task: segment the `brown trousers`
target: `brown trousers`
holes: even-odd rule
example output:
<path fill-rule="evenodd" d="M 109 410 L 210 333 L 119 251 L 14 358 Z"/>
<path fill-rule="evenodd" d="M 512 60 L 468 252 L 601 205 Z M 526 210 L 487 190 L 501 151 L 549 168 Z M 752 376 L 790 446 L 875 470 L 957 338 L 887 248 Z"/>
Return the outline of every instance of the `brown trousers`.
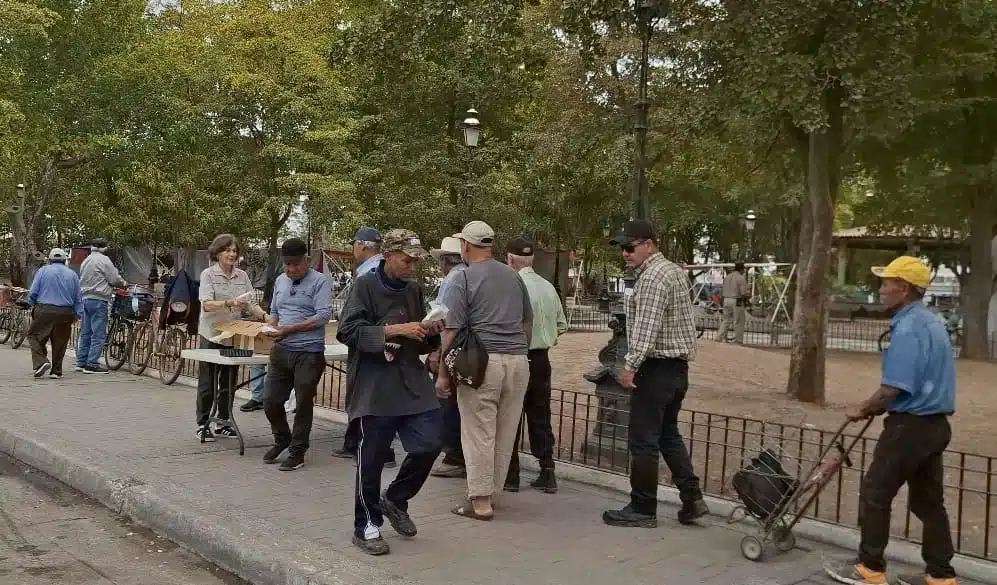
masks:
<path fill-rule="evenodd" d="M 52 351 L 52 368 L 51 373 L 59 375 L 63 373 L 62 366 L 67 347 L 71 337 L 72 327 L 75 317 L 74 309 L 70 307 L 42 304 L 34 306 L 32 322 L 27 333 L 27 337 L 31 349 L 33 369 L 36 369 L 48 360 L 47 344 L 51 339 Z"/>

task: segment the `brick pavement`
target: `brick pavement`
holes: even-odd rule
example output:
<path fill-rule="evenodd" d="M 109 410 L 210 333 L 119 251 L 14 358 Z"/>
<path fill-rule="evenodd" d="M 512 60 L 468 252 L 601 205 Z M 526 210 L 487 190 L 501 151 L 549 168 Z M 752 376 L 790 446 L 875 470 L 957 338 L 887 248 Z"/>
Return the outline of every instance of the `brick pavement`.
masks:
<path fill-rule="evenodd" d="M 622 495 L 586 485 L 563 482 L 558 495 L 527 492 L 503 495 L 496 505 L 496 519 L 489 524 L 458 518 L 448 511 L 462 497 L 463 481 L 432 478 L 410 508 L 421 532 L 414 540 L 403 540 L 386 528 L 393 554 L 373 560 L 351 546 L 354 464 L 330 456 L 342 435 L 342 425 L 316 419 L 306 466 L 297 472 L 283 473 L 259 461 L 270 439 L 262 411 L 237 416 L 247 441 L 246 457 L 239 457 L 233 440 L 202 445 L 193 440 L 194 389 L 183 386 L 161 386 L 157 381 L 122 373 L 91 377 L 69 371 L 63 381 L 31 378 L 28 353 L 1 347 L 0 352 L 0 397 L 3 407 L 0 430 L 16 433 L 121 478 L 126 485 L 142 484 L 149 491 L 166 495 L 200 520 L 215 523 L 263 548 L 288 546 L 315 570 L 341 571 L 338 582 L 401 582 L 415 584 L 459 583 L 481 585 L 520 583 L 554 585 L 622 580 L 633 585 L 779 585 L 828 583 L 819 570 L 822 555 L 845 553 L 802 541 L 800 549 L 758 564 L 743 559 L 739 553 L 740 528 L 727 526 L 721 519 L 710 518 L 703 527 L 682 527 L 672 519 L 676 510 L 662 506 L 658 530 L 616 529 L 601 524 L 600 511 L 626 501 Z M 213 561 L 213 551 L 198 551 Z"/>

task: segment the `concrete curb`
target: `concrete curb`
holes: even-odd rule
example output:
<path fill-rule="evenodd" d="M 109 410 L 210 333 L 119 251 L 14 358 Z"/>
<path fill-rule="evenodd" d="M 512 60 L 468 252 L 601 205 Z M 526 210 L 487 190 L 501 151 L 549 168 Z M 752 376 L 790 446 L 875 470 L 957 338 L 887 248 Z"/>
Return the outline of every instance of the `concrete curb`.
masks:
<path fill-rule="evenodd" d="M 94 498 L 114 512 L 128 516 L 138 523 L 158 532 L 215 564 L 256 585 L 395 585 L 402 582 L 373 565 L 364 563 L 327 549 L 320 550 L 314 542 L 279 531 L 267 523 L 247 515 L 227 513 L 225 518 L 189 513 L 182 490 L 170 485 L 151 488 L 125 472 L 116 472 L 114 463 L 99 467 L 64 453 L 54 447 L 12 431 L 0 429 L 0 451 Z M 236 533 L 224 519 L 234 519 L 240 531 Z"/>

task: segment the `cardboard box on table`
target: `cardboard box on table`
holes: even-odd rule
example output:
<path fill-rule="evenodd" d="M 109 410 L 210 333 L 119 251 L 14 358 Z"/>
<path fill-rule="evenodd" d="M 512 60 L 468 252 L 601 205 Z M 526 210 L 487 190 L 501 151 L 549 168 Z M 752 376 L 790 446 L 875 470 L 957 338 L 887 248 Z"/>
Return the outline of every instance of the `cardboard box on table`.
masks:
<path fill-rule="evenodd" d="M 268 355 L 274 344 L 273 340 L 263 335 L 261 330 L 266 324 L 262 322 L 238 320 L 214 324 L 215 329 L 222 332 L 210 340 L 214 342 L 219 343 L 231 338 L 234 348 L 247 349 L 253 350 L 254 354 Z"/>

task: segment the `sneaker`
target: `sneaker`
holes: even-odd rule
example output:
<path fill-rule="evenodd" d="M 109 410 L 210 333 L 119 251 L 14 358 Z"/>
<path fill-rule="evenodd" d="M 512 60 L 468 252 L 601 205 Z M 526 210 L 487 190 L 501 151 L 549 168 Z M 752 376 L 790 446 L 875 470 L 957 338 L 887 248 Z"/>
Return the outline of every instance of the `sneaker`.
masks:
<path fill-rule="evenodd" d="M 383 514 L 388 520 L 394 530 L 404 537 L 414 537 L 417 533 L 417 528 L 407 511 L 401 509 L 382 493 L 380 504 Z"/>
<path fill-rule="evenodd" d="M 198 426 L 195 432 L 195 438 L 200 442 L 215 442 L 215 437 L 210 428 Z"/>
<path fill-rule="evenodd" d="M 263 404 L 253 399 L 251 399 L 240 407 L 240 412 L 251 412 L 263 409 Z"/>
<path fill-rule="evenodd" d="M 466 478 L 466 470 L 465 466 L 452 464 L 443 461 L 432 470 L 431 475 L 435 477 L 450 478 Z"/>
<path fill-rule="evenodd" d="M 897 576 L 897 583 L 900 585 L 957 585 L 957 581 L 955 577 L 947 578 L 938 578 L 925 574 L 907 574 Z"/>
<path fill-rule="evenodd" d="M 85 366 L 77 365 L 76 367 L 75 365 L 74 371 L 78 373 L 84 373 L 85 371 Z"/>
<path fill-rule="evenodd" d="M 48 375 L 50 379 L 62 379 L 63 375 L 60 373 L 52 373 Z"/>
<path fill-rule="evenodd" d="M 695 523 L 695 520 L 709 513 L 709 508 L 701 498 L 692 502 L 684 503 L 677 515 L 679 522 L 684 525 L 689 525 Z"/>
<path fill-rule="evenodd" d="M 504 483 L 503 487 L 503 491 L 516 493 L 520 491 L 520 483 L 518 479 L 513 479 L 507 478 Z"/>
<path fill-rule="evenodd" d="M 536 480 L 530 483 L 531 488 L 544 491 L 545 493 L 552 494 L 557 493 L 558 488 L 555 474 L 552 468 L 540 469 L 540 473 Z"/>
<path fill-rule="evenodd" d="M 47 374 L 51 368 L 51 362 L 46 361 L 34 370 L 34 378 L 40 378 Z"/>
<path fill-rule="evenodd" d="M 608 510 L 603 513 L 603 519 L 604 523 L 611 526 L 626 527 L 657 528 L 657 523 L 656 516 L 636 512 L 629 504 L 622 509 L 618 510 Z"/>
<path fill-rule="evenodd" d="M 99 364 L 89 364 L 84 367 L 84 373 L 91 374 L 108 374 L 109 370 L 105 367 Z"/>
<path fill-rule="evenodd" d="M 334 457 L 346 459 L 350 459 L 355 458 L 356 454 L 356 449 L 349 449 L 345 446 L 341 448 L 336 450 L 332 454 Z"/>
<path fill-rule="evenodd" d="M 290 453 L 279 466 L 279 471 L 293 471 L 301 468 L 304 464 L 304 459 L 303 454 L 297 453 Z"/>
<path fill-rule="evenodd" d="M 379 534 L 371 538 L 367 538 L 354 534 L 352 538 L 352 543 L 362 551 L 373 556 L 378 556 L 388 554 L 390 549 L 386 541 Z"/>
<path fill-rule="evenodd" d="M 227 438 L 237 438 L 238 434 L 233 427 L 226 425 L 220 425 L 215 427 L 214 432 L 215 437 Z"/>
<path fill-rule="evenodd" d="M 287 448 L 286 446 L 274 445 L 264 454 L 263 459 L 264 464 L 273 464 L 277 462 L 279 457 Z"/>
<path fill-rule="evenodd" d="M 825 563 L 823 567 L 826 574 L 836 581 L 850 585 L 888 585 L 888 583 L 885 572 L 873 571 L 865 567 L 862 563 L 853 560 L 851 561 L 829 561 Z"/>

